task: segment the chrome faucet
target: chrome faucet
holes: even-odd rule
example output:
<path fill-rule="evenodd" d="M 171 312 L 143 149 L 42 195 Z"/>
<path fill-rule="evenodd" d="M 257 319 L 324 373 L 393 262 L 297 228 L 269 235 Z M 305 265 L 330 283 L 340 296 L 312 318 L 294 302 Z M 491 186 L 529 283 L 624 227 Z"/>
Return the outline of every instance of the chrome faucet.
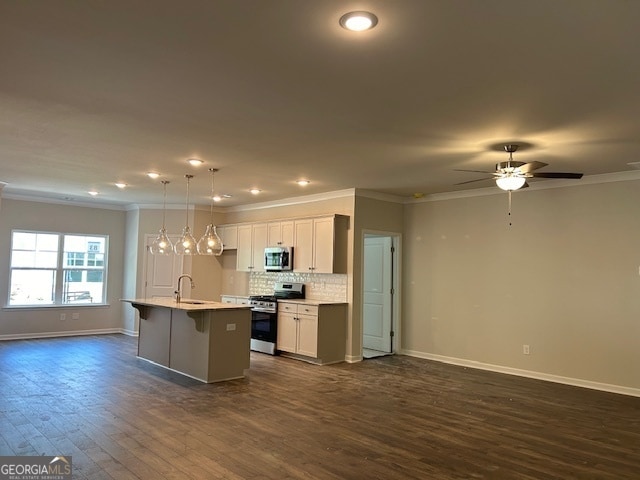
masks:
<path fill-rule="evenodd" d="M 180 303 L 181 299 L 180 291 L 181 289 L 181 280 L 184 278 L 188 278 L 190 282 L 191 286 L 191 288 L 195 288 L 195 285 L 191 276 L 187 274 L 183 274 L 178 277 L 177 286 L 177 290 L 174 292 L 176 297 L 175 298 L 177 303 Z"/>

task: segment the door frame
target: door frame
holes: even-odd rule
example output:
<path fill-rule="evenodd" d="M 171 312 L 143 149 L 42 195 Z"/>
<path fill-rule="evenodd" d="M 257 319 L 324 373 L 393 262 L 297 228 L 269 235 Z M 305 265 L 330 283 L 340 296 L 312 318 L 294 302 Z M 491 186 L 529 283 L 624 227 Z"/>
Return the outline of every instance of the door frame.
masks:
<path fill-rule="evenodd" d="M 392 299 L 391 317 L 391 328 L 394 333 L 391 343 L 391 354 L 395 354 L 399 351 L 402 344 L 401 339 L 401 301 L 402 297 L 401 284 L 402 234 L 398 232 L 391 232 L 367 229 L 363 229 L 360 241 L 361 247 L 361 265 L 360 278 L 362 279 L 360 287 L 360 357 L 363 358 L 364 314 L 364 282 L 365 260 L 364 250 L 366 237 L 387 237 L 391 238 L 393 248 L 391 272 L 392 278 L 391 284 L 394 292 Z"/>

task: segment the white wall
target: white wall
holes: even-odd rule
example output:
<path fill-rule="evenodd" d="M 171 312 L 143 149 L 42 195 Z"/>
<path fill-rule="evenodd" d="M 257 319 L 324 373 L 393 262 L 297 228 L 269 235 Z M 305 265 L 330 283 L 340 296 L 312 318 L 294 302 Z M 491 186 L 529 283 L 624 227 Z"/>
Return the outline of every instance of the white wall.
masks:
<path fill-rule="evenodd" d="M 38 308 L 0 308 L 0 338 L 12 338 L 65 335 L 95 332 L 110 332 L 122 330 L 122 306 L 120 300 L 123 293 L 123 269 L 126 215 L 124 211 L 17 200 L 4 197 L 0 211 L 0 293 L 0 305 L 5 306 L 7 302 L 10 260 L 11 233 L 13 229 L 21 229 L 88 234 L 109 235 L 107 306 L 93 307 L 81 306 Z M 60 313 L 67 313 L 65 321 L 60 320 Z M 79 319 L 73 319 L 73 313 L 78 313 Z"/>
<path fill-rule="evenodd" d="M 517 192 L 513 196 L 513 225 L 509 227 L 507 217 L 507 194 L 418 203 L 405 206 L 403 349 L 410 354 L 459 362 L 466 362 L 577 380 L 598 388 L 598 384 L 640 389 L 640 237 L 640 181 L 620 182 Z M 530 345 L 530 355 L 523 355 L 523 344 Z"/>

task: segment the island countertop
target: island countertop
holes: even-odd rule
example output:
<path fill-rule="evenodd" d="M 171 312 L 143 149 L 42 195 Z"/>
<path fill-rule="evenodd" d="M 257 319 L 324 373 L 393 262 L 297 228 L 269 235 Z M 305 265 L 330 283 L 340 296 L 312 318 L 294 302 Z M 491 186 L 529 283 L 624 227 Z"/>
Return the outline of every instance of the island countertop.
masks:
<path fill-rule="evenodd" d="M 231 304 L 213 301 L 190 299 L 182 299 L 182 301 L 178 303 L 172 298 L 158 297 L 160 298 L 130 299 L 123 299 L 120 301 L 141 305 L 155 307 L 160 307 L 176 309 L 187 311 L 229 310 L 246 309 L 250 309 L 251 305 L 235 304 Z"/>

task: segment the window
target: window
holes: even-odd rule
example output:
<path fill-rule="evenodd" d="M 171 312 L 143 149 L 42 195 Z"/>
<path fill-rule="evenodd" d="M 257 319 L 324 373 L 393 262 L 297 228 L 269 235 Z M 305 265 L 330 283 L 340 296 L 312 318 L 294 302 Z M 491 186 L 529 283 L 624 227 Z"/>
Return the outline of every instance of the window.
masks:
<path fill-rule="evenodd" d="M 106 271 L 108 236 L 93 236 L 43 232 L 13 231 L 12 236 L 9 306 L 83 304 L 103 304 L 106 297 L 106 288 L 105 275 Z"/>

